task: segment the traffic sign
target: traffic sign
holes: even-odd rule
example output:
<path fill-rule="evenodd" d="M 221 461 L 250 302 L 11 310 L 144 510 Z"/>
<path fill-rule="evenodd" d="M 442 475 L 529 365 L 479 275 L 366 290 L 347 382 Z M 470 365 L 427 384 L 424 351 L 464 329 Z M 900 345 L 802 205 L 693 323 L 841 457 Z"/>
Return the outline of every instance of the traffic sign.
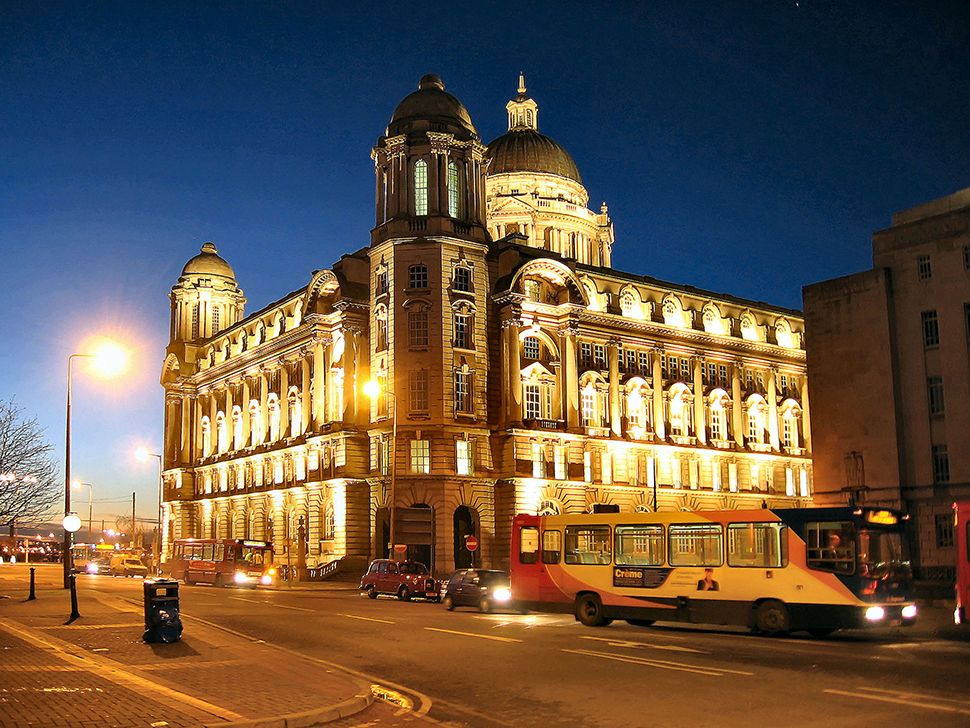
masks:
<path fill-rule="evenodd" d="M 468 551 L 473 552 L 477 550 L 479 545 L 479 542 L 476 536 L 472 535 L 465 536 L 465 546 Z"/>
<path fill-rule="evenodd" d="M 399 553 L 404 554 L 407 550 L 407 545 L 405 544 L 395 544 L 394 547 L 394 552 Z"/>

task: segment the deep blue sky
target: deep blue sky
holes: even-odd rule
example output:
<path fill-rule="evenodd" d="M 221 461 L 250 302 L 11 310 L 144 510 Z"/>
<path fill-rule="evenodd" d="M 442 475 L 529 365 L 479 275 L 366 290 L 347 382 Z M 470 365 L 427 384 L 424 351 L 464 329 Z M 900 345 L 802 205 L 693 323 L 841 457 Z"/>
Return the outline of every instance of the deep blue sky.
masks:
<path fill-rule="evenodd" d="M 970 186 L 970 15 L 967 3 L 744 2 L 595 3 L 567 1 L 431 5 L 423 3 L 65 3 L 0 0 L 0 236 L 5 274 L 0 296 L 0 398 L 12 397 L 40 419 L 61 458 L 66 358 L 92 333 L 111 329 L 127 337 L 138 352 L 133 373 L 121 383 L 98 382 L 80 371 L 75 389 L 74 471 L 97 486 L 100 513 L 122 512 L 130 490 L 139 490 L 145 515 L 154 512 L 154 471 L 129 457 L 135 443 L 160 446 L 162 397 L 157 378 L 168 331 L 168 291 L 203 240 L 213 240 L 235 269 L 252 311 L 308 281 L 311 270 L 328 266 L 343 252 L 366 246 L 373 219 L 373 176 L 369 152 L 397 103 L 425 72 L 437 72 L 468 108 L 485 142 L 505 131 L 505 107 L 522 69 L 540 109 L 540 128 L 574 154 L 594 205 L 607 200 L 616 226 L 615 267 L 798 308 L 801 285 L 868 267 L 871 231 L 888 226 L 891 212 Z"/>

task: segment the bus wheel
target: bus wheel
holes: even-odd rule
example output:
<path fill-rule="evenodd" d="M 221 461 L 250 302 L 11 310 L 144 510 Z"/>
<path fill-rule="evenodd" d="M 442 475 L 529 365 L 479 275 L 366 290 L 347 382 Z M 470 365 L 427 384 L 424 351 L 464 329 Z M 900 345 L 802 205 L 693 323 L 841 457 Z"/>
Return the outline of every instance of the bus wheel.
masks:
<path fill-rule="evenodd" d="M 634 626 L 644 627 L 648 627 L 652 626 L 655 622 L 655 620 L 643 619 L 627 619 L 627 623 Z"/>
<path fill-rule="evenodd" d="M 818 638 L 823 638 L 828 636 L 835 632 L 837 628 L 813 628 L 806 630 L 811 636 Z"/>
<path fill-rule="evenodd" d="M 788 610 L 782 602 L 775 600 L 766 600 L 757 606 L 755 612 L 755 623 L 757 630 L 761 633 L 771 635 L 778 635 L 788 632 L 790 625 Z"/>
<path fill-rule="evenodd" d="M 578 596 L 575 605 L 575 616 L 584 626 L 595 627 L 609 625 L 613 620 L 603 616 L 603 609 L 601 601 L 598 595 L 586 593 Z"/>

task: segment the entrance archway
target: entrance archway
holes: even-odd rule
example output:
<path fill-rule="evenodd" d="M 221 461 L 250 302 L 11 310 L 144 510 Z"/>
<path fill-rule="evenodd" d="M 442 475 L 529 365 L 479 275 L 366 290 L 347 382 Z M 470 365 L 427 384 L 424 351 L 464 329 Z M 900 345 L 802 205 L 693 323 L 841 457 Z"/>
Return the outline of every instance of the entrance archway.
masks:
<path fill-rule="evenodd" d="M 399 509 L 399 530 L 402 536 L 397 539 L 407 538 L 404 542 L 408 544 L 407 558 L 423 563 L 433 572 L 434 568 L 434 517 L 433 508 L 426 503 L 415 503 L 409 508 Z M 423 513 L 411 524 L 408 515 L 418 509 L 422 511 L 429 510 L 430 514 Z"/>
<path fill-rule="evenodd" d="M 476 557 L 475 553 L 469 551 L 465 544 L 465 537 L 471 535 L 478 536 L 478 514 L 476 510 L 464 505 L 455 508 L 454 517 L 454 557 L 456 569 L 470 568 L 476 565 L 481 565 L 480 556 Z"/>

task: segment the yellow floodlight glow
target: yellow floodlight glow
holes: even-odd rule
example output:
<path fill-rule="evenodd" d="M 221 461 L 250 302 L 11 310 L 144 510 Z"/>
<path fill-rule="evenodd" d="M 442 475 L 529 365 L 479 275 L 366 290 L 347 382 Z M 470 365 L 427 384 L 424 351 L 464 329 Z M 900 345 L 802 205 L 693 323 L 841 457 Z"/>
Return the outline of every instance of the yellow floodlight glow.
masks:
<path fill-rule="evenodd" d="M 128 351 L 116 342 L 109 340 L 102 340 L 91 353 L 93 369 L 102 376 L 108 378 L 118 376 L 127 368 L 129 356 Z"/>
<path fill-rule="evenodd" d="M 150 459 L 151 455 L 148 449 L 142 446 L 138 446 L 135 450 L 134 454 L 136 459 L 141 462 L 146 462 Z"/>
<path fill-rule="evenodd" d="M 363 391 L 365 395 L 372 399 L 377 398 L 381 392 L 381 387 L 378 381 L 372 379 L 364 383 L 363 387 Z"/>

